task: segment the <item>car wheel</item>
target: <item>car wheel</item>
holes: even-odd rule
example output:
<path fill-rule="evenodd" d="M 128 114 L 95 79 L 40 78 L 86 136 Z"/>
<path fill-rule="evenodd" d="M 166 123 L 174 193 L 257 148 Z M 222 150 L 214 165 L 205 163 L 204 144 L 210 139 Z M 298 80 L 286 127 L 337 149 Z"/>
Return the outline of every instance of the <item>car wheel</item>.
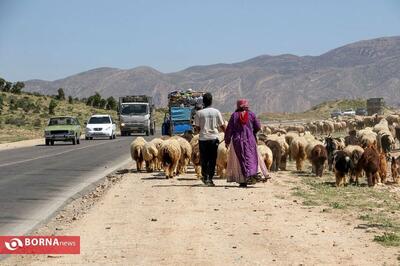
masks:
<path fill-rule="evenodd" d="M 77 138 L 77 144 L 80 144 L 80 138 Z"/>
<path fill-rule="evenodd" d="M 154 129 L 150 129 L 150 134 L 153 135 L 154 135 Z"/>
<path fill-rule="evenodd" d="M 53 147 L 54 144 L 54 140 L 51 140 L 50 143 Z"/>
<path fill-rule="evenodd" d="M 91 140 L 93 140 L 93 137 L 88 138 Z"/>
<path fill-rule="evenodd" d="M 72 144 L 75 145 L 76 145 L 76 135 L 72 140 Z"/>
<path fill-rule="evenodd" d="M 86 135 L 85 140 L 89 140 L 89 136 L 88 138 Z"/>
<path fill-rule="evenodd" d="M 113 139 L 116 139 L 116 134 L 114 132 Z"/>
<path fill-rule="evenodd" d="M 149 130 L 146 130 L 146 136 L 149 136 Z"/>
<path fill-rule="evenodd" d="M 111 140 L 113 139 L 113 135 L 111 134 L 109 137 L 110 141 Z"/>
<path fill-rule="evenodd" d="M 45 145 L 48 146 L 50 145 L 50 141 L 47 139 L 45 139 Z"/>

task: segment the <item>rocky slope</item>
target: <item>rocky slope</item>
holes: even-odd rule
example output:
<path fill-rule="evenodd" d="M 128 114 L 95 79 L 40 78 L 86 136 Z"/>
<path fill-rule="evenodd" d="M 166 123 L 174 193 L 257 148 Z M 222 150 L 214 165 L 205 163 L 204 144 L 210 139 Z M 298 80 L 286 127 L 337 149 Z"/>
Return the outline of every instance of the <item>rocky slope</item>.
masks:
<path fill-rule="evenodd" d="M 115 97 L 132 94 L 150 94 L 154 96 L 156 105 L 162 106 L 166 104 L 168 92 L 180 88 L 190 88 L 208 91 L 214 93 L 215 105 L 223 111 L 232 111 L 237 98 L 249 98 L 253 109 L 257 112 L 294 112 L 303 111 L 318 103 L 328 100 L 344 98 L 353 98 L 384 97 L 387 103 L 393 105 L 399 105 L 400 99 L 400 36 L 367 40 L 354 43 L 332 50 L 319 56 L 298 56 L 287 54 L 275 56 L 264 55 L 241 62 L 232 64 L 219 64 L 203 66 L 194 66 L 178 72 L 165 74 L 149 67 L 139 67 L 127 70 L 112 68 L 99 68 L 73 75 L 60 80 L 50 81 L 34 80 L 26 81 L 26 91 L 36 91 L 47 94 L 55 94 L 57 89 L 61 87 L 65 89 L 66 94 L 76 97 L 87 97 L 97 91 L 106 97 L 111 95 Z"/>

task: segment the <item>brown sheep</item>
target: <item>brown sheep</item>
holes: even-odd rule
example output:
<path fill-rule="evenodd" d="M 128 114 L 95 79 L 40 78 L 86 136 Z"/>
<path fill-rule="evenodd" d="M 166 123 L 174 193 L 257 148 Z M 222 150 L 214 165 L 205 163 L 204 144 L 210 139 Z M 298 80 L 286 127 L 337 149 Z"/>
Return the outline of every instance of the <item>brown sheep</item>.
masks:
<path fill-rule="evenodd" d="M 131 143 L 130 148 L 131 157 L 136 163 L 138 172 L 143 170 L 143 166 L 144 162 L 143 153 L 144 146 L 146 142 L 146 140 L 142 137 L 138 137 Z"/>
<path fill-rule="evenodd" d="M 296 162 L 296 167 L 297 171 L 303 171 L 303 165 L 306 158 L 306 152 L 307 140 L 303 137 L 296 137 L 291 141 L 290 148 L 291 156 Z"/>
<path fill-rule="evenodd" d="M 400 182 L 400 155 L 397 159 L 394 157 L 392 157 L 391 166 L 391 172 L 393 180 L 393 182 L 399 184 Z"/>
<path fill-rule="evenodd" d="M 159 159 L 160 157 L 164 168 L 165 173 L 167 180 L 168 178 L 172 178 L 177 174 L 178 166 L 180 161 L 181 153 L 181 146 L 177 139 L 171 138 L 166 140 L 162 143 Z"/>
<path fill-rule="evenodd" d="M 380 180 L 380 182 L 384 184 L 386 183 L 387 173 L 387 158 L 385 153 L 381 152 L 379 155 L 379 167 L 378 171 Z"/>
<path fill-rule="evenodd" d="M 324 166 L 326 161 L 328 157 L 326 149 L 323 145 L 317 144 L 319 145 L 314 146 L 311 152 L 310 160 L 312 164 L 316 176 L 322 177 L 323 173 Z"/>
<path fill-rule="evenodd" d="M 379 159 L 379 155 L 375 148 L 376 147 L 369 146 L 365 149 L 363 154 L 358 162 L 356 169 L 356 173 L 357 175 L 356 180 L 358 180 L 358 176 L 361 174 L 362 170 L 364 170 L 366 174 L 368 186 L 375 186 L 378 182 Z"/>

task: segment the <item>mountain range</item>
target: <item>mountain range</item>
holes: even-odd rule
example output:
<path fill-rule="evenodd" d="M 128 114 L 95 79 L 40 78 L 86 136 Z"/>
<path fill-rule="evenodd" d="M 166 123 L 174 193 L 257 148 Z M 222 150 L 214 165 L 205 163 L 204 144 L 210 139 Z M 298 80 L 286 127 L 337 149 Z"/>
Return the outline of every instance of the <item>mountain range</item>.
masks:
<path fill-rule="evenodd" d="M 337 48 L 318 56 L 298 56 L 290 54 L 284 54 L 275 56 L 263 55 L 241 62 L 229 64 L 219 64 L 190 67 L 181 71 L 172 73 L 162 73 L 150 67 L 144 66 L 128 69 L 123 69 L 104 67 L 87 71 L 54 81 L 36 80 L 25 81 L 25 90 L 45 94 L 56 94 L 58 88 L 63 88 L 66 94 L 75 97 L 88 97 L 98 91 L 103 97 L 142 94 L 153 95 L 156 106 L 166 106 L 168 92 L 180 89 L 188 89 L 208 91 L 213 94 L 215 106 L 224 112 L 234 111 L 236 99 L 245 98 L 250 100 L 251 109 L 257 112 L 296 112 L 303 111 L 324 101 L 336 99 L 348 99 L 378 97 L 383 97 L 388 105 L 400 106 L 400 36 L 394 36 L 360 41 Z"/>

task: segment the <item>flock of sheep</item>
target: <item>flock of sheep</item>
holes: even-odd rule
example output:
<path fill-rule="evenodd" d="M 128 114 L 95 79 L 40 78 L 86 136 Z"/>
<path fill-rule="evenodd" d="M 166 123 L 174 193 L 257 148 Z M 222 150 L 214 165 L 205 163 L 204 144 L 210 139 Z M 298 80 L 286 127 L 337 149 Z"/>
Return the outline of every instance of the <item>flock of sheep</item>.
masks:
<path fill-rule="evenodd" d="M 351 183 L 358 184 L 360 176 L 365 173 L 369 187 L 379 183 L 385 183 L 387 179 L 387 161 L 391 159 L 391 172 L 394 183 L 400 183 L 400 155 L 397 159 L 390 154 L 396 143 L 396 139 L 400 141 L 400 115 L 395 114 L 384 117 L 376 115 L 372 116 L 332 119 L 301 124 L 283 125 L 264 125 L 258 135 L 258 152 L 269 171 L 286 170 L 287 160 L 295 160 L 297 171 L 304 171 L 304 161 L 308 160 L 312 166 L 312 172 L 317 176 L 321 177 L 326 168 L 335 173 L 337 186 L 344 186 L 347 182 L 346 175 Z M 167 179 L 187 172 L 188 165 L 192 163 L 195 169 L 196 176 L 200 178 L 201 172 L 198 134 L 190 137 L 175 136 L 171 137 L 156 138 L 148 142 L 143 137 L 137 137 L 130 146 L 132 159 L 136 161 L 138 172 L 145 169 L 149 172 L 163 170 Z M 217 158 L 217 175 L 224 179 L 227 165 L 228 152 L 223 141 L 225 134 L 221 132 Z M 347 137 L 331 137 L 333 132 L 348 132 Z"/>

